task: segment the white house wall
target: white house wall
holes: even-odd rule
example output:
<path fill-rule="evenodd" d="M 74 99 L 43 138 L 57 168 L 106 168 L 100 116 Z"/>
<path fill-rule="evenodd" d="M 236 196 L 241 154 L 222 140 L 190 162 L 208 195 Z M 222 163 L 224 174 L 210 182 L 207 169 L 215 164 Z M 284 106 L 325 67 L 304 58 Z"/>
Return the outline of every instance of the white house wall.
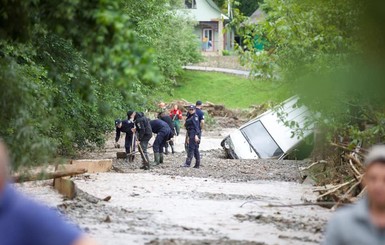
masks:
<path fill-rule="evenodd" d="M 206 0 L 196 0 L 196 9 L 188 9 L 188 11 L 190 15 L 194 20 L 199 21 L 205 21 L 220 20 L 222 19 L 221 14 L 217 9 L 209 4 Z"/>
<path fill-rule="evenodd" d="M 224 49 L 230 50 L 233 46 L 232 43 L 234 43 L 230 39 L 231 35 L 227 34 L 223 34 L 223 20 L 228 18 L 221 13 L 219 8 L 215 6 L 215 3 L 211 0 L 196 0 L 196 9 L 185 9 L 184 11 L 189 17 L 197 22 L 194 32 L 197 38 L 200 42 L 199 48 L 202 49 L 203 31 L 204 28 L 211 28 L 213 31 L 213 51 L 220 51 Z"/>

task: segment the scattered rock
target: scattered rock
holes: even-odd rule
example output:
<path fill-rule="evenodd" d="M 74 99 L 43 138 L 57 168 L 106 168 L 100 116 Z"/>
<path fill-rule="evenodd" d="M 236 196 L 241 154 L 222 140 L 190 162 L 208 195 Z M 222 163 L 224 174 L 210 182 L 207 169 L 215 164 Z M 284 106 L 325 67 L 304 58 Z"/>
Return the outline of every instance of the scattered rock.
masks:
<path fill-rule="evenodd" d="M 107 216 L 104 220 L 103 222 L 107 223 L 111 223 L 112 222 L 110 217 L 108 214 Z"/>

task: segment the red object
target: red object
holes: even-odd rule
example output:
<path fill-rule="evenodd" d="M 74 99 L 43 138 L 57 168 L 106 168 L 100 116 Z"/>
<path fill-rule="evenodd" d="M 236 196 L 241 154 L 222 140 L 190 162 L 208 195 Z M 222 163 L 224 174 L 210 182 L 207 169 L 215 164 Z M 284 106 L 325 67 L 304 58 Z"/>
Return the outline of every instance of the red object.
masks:
<path fill-rule="evenodd" d="M 183 117 L 182 118 L 182 113 L 179 109 L 175 110 L 176 109 L 170 111 L 170 116 L 174 121 L 174 116 L 176 115 L 180 121 Z"/>

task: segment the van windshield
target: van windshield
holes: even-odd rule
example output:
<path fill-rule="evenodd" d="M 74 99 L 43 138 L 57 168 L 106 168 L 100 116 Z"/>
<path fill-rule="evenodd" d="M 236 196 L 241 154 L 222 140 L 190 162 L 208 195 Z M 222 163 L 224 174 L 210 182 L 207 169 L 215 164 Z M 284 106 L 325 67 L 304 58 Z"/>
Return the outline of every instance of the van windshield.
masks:
<path fill-rule="evenodd" d="M 241 129 L 241 131 L 248 141 L 249 143 L 254 149 L 260 158 L 269 158 L 278 157 L 282 155 L 283 153 L 282 149 L 278 146 L 274 140 L 260 121 L 257 121 Z"/>

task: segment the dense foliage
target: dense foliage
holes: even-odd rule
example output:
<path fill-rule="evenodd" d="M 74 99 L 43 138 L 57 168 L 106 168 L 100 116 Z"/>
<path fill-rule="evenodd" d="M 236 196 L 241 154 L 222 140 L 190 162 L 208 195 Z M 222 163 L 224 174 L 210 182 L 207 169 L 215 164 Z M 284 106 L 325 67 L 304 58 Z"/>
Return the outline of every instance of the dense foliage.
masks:
<path fill-rule="evenodd" d="M 113 0 L 95 1 L 63 0 L 0 0 L 0 106 L 1 110 L 0 123 L 0 135 L 10 147 L 15 166 L 41 163 L 58 154 L 71 156 L 76 150 L 103 145 L 106 132 L 113 130 L 113 118 L 122 117 L 129 108 L 142 109 L 151 103 L 154 93 L 165 87 L 180 71 L 181 65 L 197 59 L 197 49 L 191 48 L 195 40 L 189 32 L 192 27 L 192 23 L 172 11 L 173 1 L 141 1 L 142 5 L 134 1 L 117 1 Z M 164 37 L 163 33 L 170 35 L 175 26 L 184 26 L 177 39 Z M 170 45 L 176 49 L 165 49 Z M 138 17 L 142 18 L 143 22 L 139 21 Z"/>
<path fill-rule="evenodd" d="M 311 1 L 307 0 L 266 0 L 262 7 L 267 14 L 266 20 L 256 25 L 245 24 L 239 27 L 244 37 L 244 42 L 240 49 L 243 61 L 253 65 L 253 70 L 270 78 L 276 78 L 291 85 L 293 92 L 300 94 L 303 102 L 316 112 L 312 119 L 330 140 L 347 144 L 351 146 L 361 143 L 367 146 L 371 144 L 385 141 L 384 86 L 384 47 L 383 43 L 385 31 L 382 26 L 384 19 L 384 4 L 380 1 L 334 0 Z M 259 53 L 255 47 L 256 38 L 265 44 L 265 51 Z"/>
<path fill-rule="evenodd" d="M 253 14 L 258 8 L 259 6 L 263 1 L 264 0 L 235 0 L 237 1 L 231 0 L 232 6 L 233 8 L 237 8 L 244 16 L 249 16 Z M 217 6 L 227 9 L 228 0 L 214 0 L 214 1 L 217 5 Z"/>
<path fill-rule="evenodd" d="M 196 23 L 189 19 L 187 13 L 185 16 L 182 9 L 184 2 L 177 0 L 147 0 L 145 1 L 125 0 L 125 13 L 129 15 L 133 23 L 132 30 L 138 42 L 156 51 L 154 54 L 154 62 L 159 68 L 163 75 L 169 81 L 166 81 L 166 86 L 182 73 L 182 66 L 188 63 L 199 61 L 201 57 L 197 50 L 199 47 L 199 41 L 194 34 L 193 27 Z"/>

